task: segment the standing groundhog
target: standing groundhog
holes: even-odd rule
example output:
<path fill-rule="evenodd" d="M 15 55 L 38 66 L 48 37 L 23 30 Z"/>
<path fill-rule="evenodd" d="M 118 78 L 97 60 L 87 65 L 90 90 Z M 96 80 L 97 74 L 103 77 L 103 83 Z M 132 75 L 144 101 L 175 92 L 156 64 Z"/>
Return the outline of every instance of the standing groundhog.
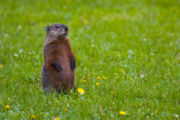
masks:
<path fill-rule="evenodd" d="M 44 92 L 55 91 L 61 92 L 62 91 L 66 91 L 72 88 L 75 88 L 75 83 L 74 85 L 75 77 L 75 57 L 73 53 L 72 54 L 71 46 L 69 40 L 66 36 L 67 36 L 68 30 L 67 26 L 63 24 L 54 24 L 50 26 L 47 26 L 46 29 L 47 33 L 46 38 L 44 44 L 43 50 L 44 60 L 44 64 L 42 68 L 42 82 L 43 90 Z"/>

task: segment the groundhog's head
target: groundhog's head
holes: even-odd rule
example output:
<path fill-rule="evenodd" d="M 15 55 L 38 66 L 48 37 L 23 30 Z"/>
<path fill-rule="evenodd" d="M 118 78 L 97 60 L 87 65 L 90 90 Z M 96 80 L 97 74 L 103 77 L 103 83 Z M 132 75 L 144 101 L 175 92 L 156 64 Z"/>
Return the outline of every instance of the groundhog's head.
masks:
<path fill-rule="evenodd" d="M 46 27 L 47 35 L 48 35 L 52 36 L 56 38 L 59 38 L 64 37 L 62 38 L 66 37 L 66 36 L 68 32 L 68 27 L 64 24 L 54 24 L 50 26 L 48 26 Z"/>

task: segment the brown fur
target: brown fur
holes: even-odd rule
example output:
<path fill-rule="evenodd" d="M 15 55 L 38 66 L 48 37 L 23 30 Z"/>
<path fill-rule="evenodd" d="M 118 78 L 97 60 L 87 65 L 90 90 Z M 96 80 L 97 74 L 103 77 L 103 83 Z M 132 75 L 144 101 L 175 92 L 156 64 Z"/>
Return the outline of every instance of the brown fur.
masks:
<path fill-rule="evenodd" d="M 72 60 L 75 60 L 75 57 L 73 53 L 72 52 L 70 43 L 68 38 L 66 37 L 57 37 L 57 38 L 50 36 L 47 32 L 47 34 L 43 49 L 44 58 L 44 62 L 45 62 L 42 69 L 42 80 L 43 88 L 44 92 L 53 91 L 55 91 L 54 90 L 59 92 L 62 91 L 66 91 L 70 89 L 75 87 L 74 80 L 75 82 L 75 73 L 74 69 L 71 68 Z M 55 69 L 52 65 L 53 63 L 57 63 L 57 64 L 61 65 L 62 69 L 60 72 Z"/>

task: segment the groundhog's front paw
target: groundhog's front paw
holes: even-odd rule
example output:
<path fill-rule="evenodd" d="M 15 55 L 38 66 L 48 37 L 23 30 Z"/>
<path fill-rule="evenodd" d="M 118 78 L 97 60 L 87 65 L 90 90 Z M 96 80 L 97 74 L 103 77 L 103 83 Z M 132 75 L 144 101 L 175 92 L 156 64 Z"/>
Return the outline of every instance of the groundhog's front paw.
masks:
<path fill-rule="evenodd" d="M 52 64 L 54 68 L 55 68 L 57 72 L 61 72 L 63 70 L 61 65 L 58 63 L 54 63 Z"/>
<path fill-rule="evenodd" d="M 74 70 L 76 68 L 75 59 L 76 58 L 72 58 L 71 61 L 71 69 Z"/>

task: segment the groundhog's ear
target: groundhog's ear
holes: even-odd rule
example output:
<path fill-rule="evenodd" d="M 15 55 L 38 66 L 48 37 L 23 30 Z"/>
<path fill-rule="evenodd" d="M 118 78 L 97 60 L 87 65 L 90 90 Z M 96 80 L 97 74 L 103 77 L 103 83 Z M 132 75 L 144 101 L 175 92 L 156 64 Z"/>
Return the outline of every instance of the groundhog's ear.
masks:
<path fill-rule="evenodd" d="M 50 31 L 50 26 L 47 26 L 46 29 L 46 31 Z"/>

